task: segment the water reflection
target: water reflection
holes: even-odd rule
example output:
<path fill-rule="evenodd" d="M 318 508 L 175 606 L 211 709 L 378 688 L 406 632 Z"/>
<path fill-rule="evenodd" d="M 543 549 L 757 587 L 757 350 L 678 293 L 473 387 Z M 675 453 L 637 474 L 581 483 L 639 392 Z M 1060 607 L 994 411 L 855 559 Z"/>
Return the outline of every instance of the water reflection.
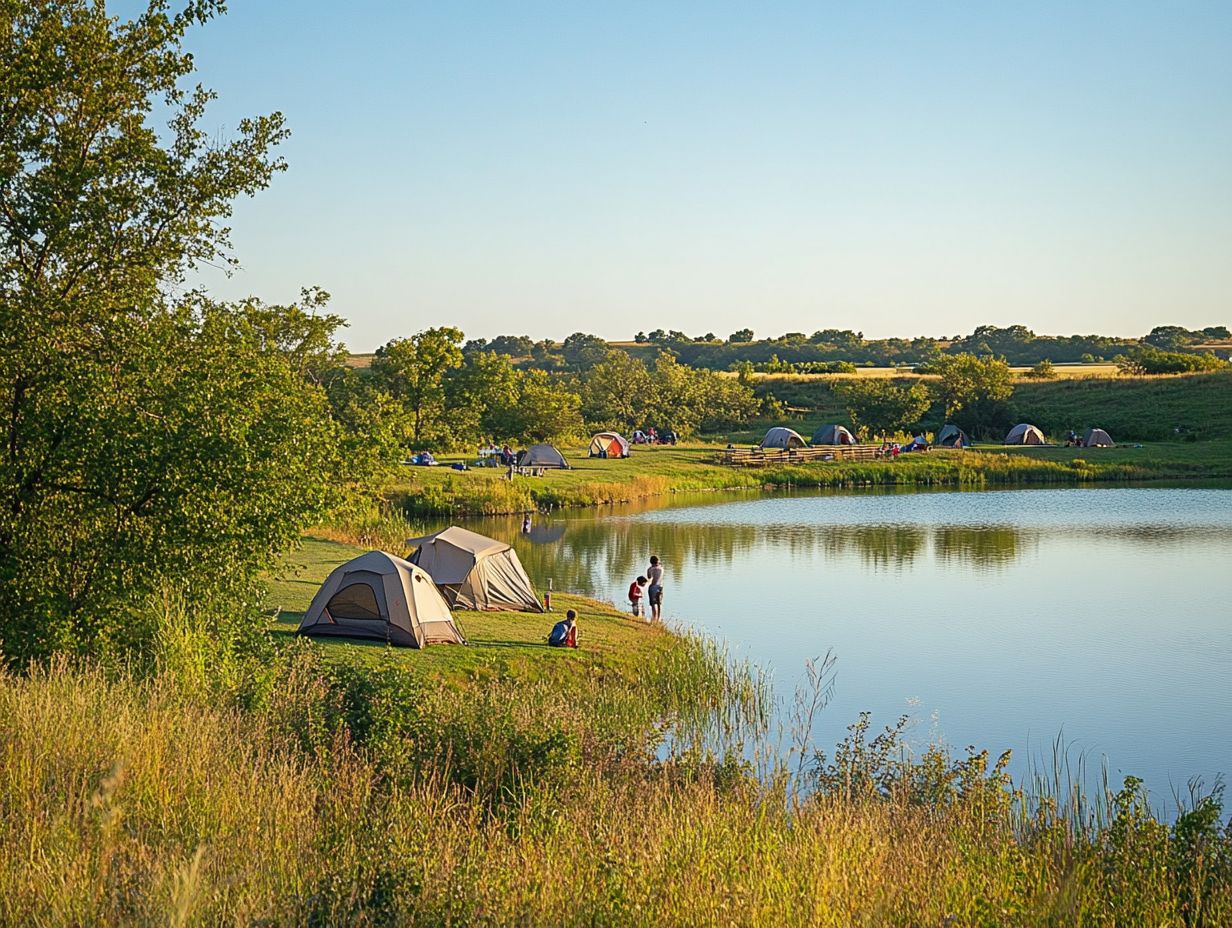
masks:
<path fill-rule="evenodd" d="M 542 582 L 551 577 L 557 587 L 592 595 L 608 595 L 611 583 L 641 568 L 650 553 L 656 553 L 679 572 L 697 564 L 718 565 L 738 569 L 742 560 L 776 557 L 789 561 L 835 561 L 852 558 L 873 571 L 901 573 L 931 553 L 940 563 L 958 563 L 982 571 L 1005 567 L 1036 547 L 1040 533 L 1003 526 L 948 526 L 929 529 L 919 526 L 858 525 L 848 526 L 766 526 L 696 523 L 685 526 L 623 518 L 604 521 L 558 518 L 535 525 L 529 534 L 521 533 L 519 520 L 488 520 L 469 524 L 478 531 L 512 542 L 529 573 Z M 1144 533 L 1142 538 L 1167 539 L 1167 534 L 1154 536 Z"/>
<path fill-rule="evenodd" d="M 606 598 L 637 574 L 651 552 L 657 554 L 678 573 L 697 567 L 756 570 L 766 559 L 815 565 L 852 560 L 870 571 L 901 574 L 914 568 L 921 559 L 949 568 L 983 572 L 1004 570 L 1025 557 L 1036 556 L 1044 539 L 1063 535 L 1080 544 L 1159 547 L 1232 540 L 1232 525 L 1217 520 L 1210 524 L 1195 523 L 1188 512 L 1179 518 L 1174 508 L 1157 512 L 1157 521 L 1142 523 L 1127 519 L 1119 494 L 1150 491 L 1102 490 L 921 494 L 904 501 L 903 494 L 837 498 L 822 494 L 752 500 L 747 496 L 706 495 L 674 510 L 659 500 L 641 509 L 631 506 L 591 513 L 562 512 L 534 517 L 529 534 L 522 532 L 522 518 L 494 518 L 468 521 L 471 528 L 513 543 L 531 576 L 544 584 L 550 577 L 557 587 Z M 816 503 L 827 503 L 823 518 L 785 518 L 785 510 Z M 944 513 L 935 512 L 938 495 L 962 500 L 957 510 L 948 499 Z M 1080 495 L 1105 494 L 1094 513 Z M 1038 504 L 1047 496 L 1051 504 L 1021 509 L 1024 502 Z M 870 511 L 857 511 L 860 504 L 875 503 Z M 1157 490 L 1162 493 L 1196 492 Z"/>

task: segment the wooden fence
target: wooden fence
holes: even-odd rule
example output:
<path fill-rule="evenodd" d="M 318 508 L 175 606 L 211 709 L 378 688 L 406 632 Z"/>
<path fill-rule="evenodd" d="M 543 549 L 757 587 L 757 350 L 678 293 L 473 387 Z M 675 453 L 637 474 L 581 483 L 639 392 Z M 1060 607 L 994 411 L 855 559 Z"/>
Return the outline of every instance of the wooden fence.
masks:
<path fill-rule="evenodd" d="M 885 456 L 878 445 L 844 445 L 781 449 L 726 449 L 720 452 L 718 457 L 719 463 L 731 466 L 756 467 L 775 465 L 787 465 L 814 462 L 835 461 L 871 460 Z"/>

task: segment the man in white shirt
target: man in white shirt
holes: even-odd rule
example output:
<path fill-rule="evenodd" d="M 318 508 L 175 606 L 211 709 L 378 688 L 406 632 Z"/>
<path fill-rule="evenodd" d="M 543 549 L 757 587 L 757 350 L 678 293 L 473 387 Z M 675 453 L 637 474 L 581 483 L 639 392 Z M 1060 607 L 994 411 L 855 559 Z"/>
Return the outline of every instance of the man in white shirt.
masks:
<path fill-rule="evenodd" d="M 646 576 L 649 584 L 647 589 L 649 604 L 651 608 L 651 620 L 656 621 L 661 621 L 661 609 L 663 589 L 662 581 L 663 571 L 657 556 L 651 556 L 650 563 Z"/>

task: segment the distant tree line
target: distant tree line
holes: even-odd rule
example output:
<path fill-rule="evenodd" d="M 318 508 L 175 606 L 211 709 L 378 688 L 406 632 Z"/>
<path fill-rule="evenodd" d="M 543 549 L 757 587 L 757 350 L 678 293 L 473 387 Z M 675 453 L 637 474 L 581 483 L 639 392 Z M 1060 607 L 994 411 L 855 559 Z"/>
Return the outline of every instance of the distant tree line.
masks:
<path fill-rule="evenodd" d="M 853 329 L 820 329 L 810 335 L 793 331 L 773 338 L 755 339 L 753 329 L 736 330 L 725 340 L 710 333 L 694 338 L 674 329 L 636 333 L 634 344 L 622 350 L 647 359 L 666 349 L 685 365 L 712 370 L 737 370 L 750 363 L 755 371 L 778 373 L 844 373 L 847 365 L 870 366 L 916 366 L 941 355 L 970 354 L 1005 358 L 1011 365 L 1027 366 L 1046 361 L 1053 363 L 1088 363 L 1112 360 L 1135 347 L 1146 345 L 1165 350 L 1204 350 L 1195 346 L 1231 338 L 1225 325 L 1192 330 L 1177 326 L 1158 326 L 1140 340 L 1096 335 L 1040 336 L 1022 324 L 1003 327 L 984 325 L 965 336 L 868 339 Z M 513 357 L 519 366 L 555 370 L 584 370 L 600 360 L 608 344 L 597 336 L 576 332 L 559 344 L 548 340 L 536 342 L 526 336 L 499 336 L 489 341 L 475 339 L 464 346 L 465 351 L 487 350 Z M 1213 349 L 1227 355 L 1228 346 Z"/>
<path fill-rule="evenodd" d="M 534 343 L 508 336 L 488 342 L 466 340 L 457 328 L 439 327 L 389 342 L 377 350 L 369 371 L 361 379 L 382 398 L 379 415 L 388 417 L 404 449 L 443 449 L 469 447 L 483 441 L 567 441 L 601 428 L 633 429 L 653 425 L 687 435 L 745 424 L 763 408 L 746 379 L 725 376 L 683 365 L 669 352 L 660 352 L 646 360 L 609 347 L 604 340 L 578 332 L 552 352 L 548 370 L 537 366 Z M 532 356 L 519 358 L 491 350 L 492 344 L 524 350 L 529 342 Z"/>

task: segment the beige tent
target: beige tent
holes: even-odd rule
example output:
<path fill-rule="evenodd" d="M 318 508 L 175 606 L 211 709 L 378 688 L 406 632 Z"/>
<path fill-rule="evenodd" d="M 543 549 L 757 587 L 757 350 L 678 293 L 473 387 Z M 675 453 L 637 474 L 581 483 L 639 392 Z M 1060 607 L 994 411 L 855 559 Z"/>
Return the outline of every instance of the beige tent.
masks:
<path fill-rule="evenodd" d="M 1115 444 L 1106 430 L 1095 428 L 1091 428 L 1086 431 L 1082 442 L 1084 447 L 1115 447 Z"/>
<path fill-rule="evenodd" d="M 298 629 L 299 634 L 378 639 L 393 644 L 418 648 L 437 643 L 466 643 L 454 622 L 448 605 L 426 571 L 400 558 L 382 551 L 371 551 L 336 568 L 328 577 L 315 596 Z"/>
<path fill-rule="evenodd" d="M 1042 445 L 1047 444 L 1045 437 L 1038 428 L 1031 424 L 1023 423 L 1014 427 L 1007 435 L 1003 443 L 1007 445 Z"/>
<path fill-rule="evenodd" d="M 760 445 L 761 448 L 780 449 L 789 449 L 807 446 L 804 439 L 795 431 L 786 427 L 774 427 L 767 431 Z"/>
<path fill-rule="evenodd" d="M 418 546 L 410 561 L 428 572 L 452 608 L 491 611 L 509 610 L 539 612 L 543 609 L 514 549 L 509 544 L 454 526 L 432 535 L 408 540 L 408 545 Z"/>

